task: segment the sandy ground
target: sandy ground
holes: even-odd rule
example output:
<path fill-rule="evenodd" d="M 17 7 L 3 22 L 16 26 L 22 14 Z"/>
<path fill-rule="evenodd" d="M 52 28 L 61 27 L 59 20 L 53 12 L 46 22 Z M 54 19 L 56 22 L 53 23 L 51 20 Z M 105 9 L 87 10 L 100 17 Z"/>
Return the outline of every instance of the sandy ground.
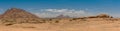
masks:
<path fill-rule="evenodd" d="M 61 24 L 63 23 L 55 23 L 51 24 L 47 23 L 39 24 L 16 24 L 9 26 L 0 25 L 0 31 L 120 31 L 120 21 L 84 21 L 76 22 L 72 21 L 74 22 L 69 22 L 65 23 Z"/>

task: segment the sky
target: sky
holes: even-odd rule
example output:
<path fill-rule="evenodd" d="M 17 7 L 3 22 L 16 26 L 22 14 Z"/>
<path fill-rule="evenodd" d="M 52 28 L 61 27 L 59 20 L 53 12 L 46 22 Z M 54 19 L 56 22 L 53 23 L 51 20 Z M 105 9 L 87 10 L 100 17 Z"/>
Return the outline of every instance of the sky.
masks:
<path fill-rule="evenodd" d="M 95 15 L 103 13 L 105 13 L 115 17 L 120 17 L 120 13 L 119 15 L 120 11 L 120 0 L 0 0 L 0 14 L 4 13 L 7 9 L 11 8 L 15 7 L 13 8 L 18 8 L 23 9 L 36 15 L 40 17 L 55 17 L 61 15 L 63 15 L 73 17 L 77 17 L 88 16 Z"/>

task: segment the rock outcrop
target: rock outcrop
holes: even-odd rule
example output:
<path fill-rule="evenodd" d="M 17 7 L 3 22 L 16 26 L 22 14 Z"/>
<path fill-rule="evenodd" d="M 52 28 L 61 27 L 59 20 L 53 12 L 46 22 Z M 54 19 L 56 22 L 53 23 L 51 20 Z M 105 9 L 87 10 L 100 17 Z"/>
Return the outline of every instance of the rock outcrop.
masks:
<path fill-rule="evenodd" d="M 94 16 L 82 17 L 83 18 L 113 18 L 113 17 L 106 14 L 100 14 L 96 16 Z"/>
<path fill-rule="evenodd" d="M 113 17 L 106 14 L 100 14 L 96 16 L 99 18 L 113 18 Z"/>

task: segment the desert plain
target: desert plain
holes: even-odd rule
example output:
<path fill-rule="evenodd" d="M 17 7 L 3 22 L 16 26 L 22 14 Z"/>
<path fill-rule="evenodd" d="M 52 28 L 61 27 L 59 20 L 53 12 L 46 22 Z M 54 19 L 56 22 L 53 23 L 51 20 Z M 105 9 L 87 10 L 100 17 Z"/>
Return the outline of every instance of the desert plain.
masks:
<path fill-rule="evenodd" d="M 21 9 L 13 8 L 10 9 L 4 13 L 5 14 L 0 15 L 0 22 L 1 20 L 0 25 L 0 31 L 120 31 L 120 18 L 115 18 L 106 14 L 102 14 L 98 15 L 85 17 L 73 18 L 64 17 L 60 16 L 60 18 L 39 18 L 36 16 L 32 14 Z"/>

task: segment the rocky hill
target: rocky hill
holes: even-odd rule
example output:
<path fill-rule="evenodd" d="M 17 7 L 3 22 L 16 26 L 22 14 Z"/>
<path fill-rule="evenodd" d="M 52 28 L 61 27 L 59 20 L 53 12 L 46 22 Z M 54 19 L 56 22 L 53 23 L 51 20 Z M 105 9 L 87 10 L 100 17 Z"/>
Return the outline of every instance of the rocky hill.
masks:
<path fill-rule="evenodd" d="M 6 22 L 11 23 L 24 23 L 28 22 L 32 23 L 35 22 L 39 22 L 40 20 L 40 18 L 33 14 L 22 9 L 16 8 L 10 8 L 12 9 L 8 9 L 5 13 L 0 16 L 0 21 L 2 21 L 2 23 L 8 23 Z"/>
<path fill-rule="evenodd" d="M 3 13 L 1 17 L 4 18 L 38 18 L 38 17 L 22 9 L 14 8 L 10 8 L 12 9 L 8 9 L 4 14 Z"/>

